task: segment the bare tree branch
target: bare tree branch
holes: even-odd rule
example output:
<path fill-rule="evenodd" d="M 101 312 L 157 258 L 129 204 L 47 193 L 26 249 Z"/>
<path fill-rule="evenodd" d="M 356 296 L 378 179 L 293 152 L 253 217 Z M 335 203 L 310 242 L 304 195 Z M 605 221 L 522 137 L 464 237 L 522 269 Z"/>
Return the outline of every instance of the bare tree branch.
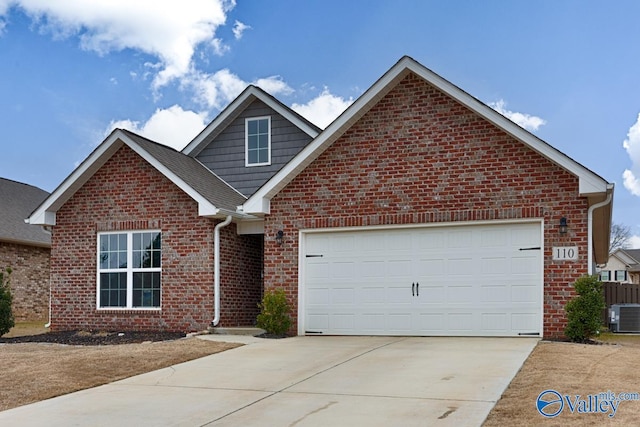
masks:
<path fill-rule="evenodd" d="M 613 253 L 615 251 L 619 249 L 624 249 L 630 247 L 631 227 L 621 224 L 613 223 L 611 229 L 610 244 L 609 253 Z"/>

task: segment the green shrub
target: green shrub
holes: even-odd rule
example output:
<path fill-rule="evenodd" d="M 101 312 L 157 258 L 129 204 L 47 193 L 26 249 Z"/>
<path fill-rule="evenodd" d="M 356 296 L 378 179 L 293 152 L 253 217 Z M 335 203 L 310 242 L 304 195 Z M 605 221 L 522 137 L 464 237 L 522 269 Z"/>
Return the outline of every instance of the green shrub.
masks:
<path fill-rule="evenodd" d="M 285 335 L 291 326 L 290 309 L 285 292 L 282 289 L 271 291 L 266 292 L 261 302 L 258 306 L 262 312 L 257 317 L 257 327 L 264 329 L 267 333 L 279 336 Z"/>
<path fill-rule="evenodd" d="M 567 314 L 568 322 L 565 333 L 568 338 L 575 342 L 585 342 L 591 337 L 598 334 L 603 324 L 602 313 L 606 307 L 603 290 L 603 286 L 596 275 L 580 277 L 574 285 L 576 292 L 579 295 L 567 303 L 565 309 Z"/>
<path fill-rule="evenodd" d="M 12 309 L 12 296 L 9 284 L 10 275 L 12 271 L 10 267 L 8 267 L 3 270 L 0 270 L 0 336 L 6 334 L 15 324 Z"/>

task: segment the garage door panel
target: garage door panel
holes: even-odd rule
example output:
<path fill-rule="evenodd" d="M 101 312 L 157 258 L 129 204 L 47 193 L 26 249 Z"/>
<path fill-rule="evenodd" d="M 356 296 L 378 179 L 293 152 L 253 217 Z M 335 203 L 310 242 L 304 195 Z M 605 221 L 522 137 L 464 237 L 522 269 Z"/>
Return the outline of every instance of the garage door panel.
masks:
<path fill-rule="evenodd" d="M 507 325 L 509 325 L 508 319 L 508 315 L 505 313 L 482 313 L 480 317 L 481 317 L 481 329 L 486 331 L 495 332 L 507 332 Z"/>
<path fill-rule="evenodd" d="M 542 274 L 541 251 L 540 223 L 434 227 L 320 233 L 310 233 L 305 236 L 305 252 L 316 256 L 309 258 L 304 257 L 304 325 L 306 330 L 328 334 L 421 335 L 461 335 L 516 336 L 521 333 L 539 332 L 542 313 Z"/>
<path fill-rule="evenodd" d="M 481 300 L 482 303 L 505 303 L 511 301 L 511 290 L 509 286 L 505 285 L 500 285 L 493 284 L 489 285 L 482 285 Z"/>
<path fill-rule="evenodd" d="M 442 333 L 442 331 L 446 329 L 446 315 L 443 313 L 420 313 L 418 316 L 418 329 L 426 335 L 437 335 Z"/>
<path fill-rule="evenodd" d="M 513 285 L 511 288 L 511 302 L 518 303 L 529 303 L 533 305 L 532 301 L 537 300 L 537 296 L 539 293 L 539 287 L 531 285 Z"/>
<path fill-rule="evenodd" d="M 376 278 L 382 279 L 386 276 L 387 272 L 387 268 L 386 263 L 384 259 L 380 259 L 376 260 L 368 260 L 362 261 L 361 277 L 373 279 Z"/>
<path fill-rule="evenodd" d="M 443 258 L 430 259 L 426 259 L 422 258 L 422 259 L 417 260 L 413 268 L 420 277 L 434 278 L 439 278 L 445 276 L 446 262 Z"/>
<path fill-rule="evenodd" d="M 372 305 L 382 306 L 387 302 L 386 293 L 386 287 L 384 286 L 373 287 L 367 286 L 369 287 L 363 287 L 361 299 L 365 307 Z"/>
<path fill-rule="evenodd" d="M 471 312 L 454 312 L 456 311 L 447 313 L 447 323 L 445 332 L 452 332 L 456 333 L 465 332 L 469 333 L 473 332 L 474 323 L 474 314 Z"/>

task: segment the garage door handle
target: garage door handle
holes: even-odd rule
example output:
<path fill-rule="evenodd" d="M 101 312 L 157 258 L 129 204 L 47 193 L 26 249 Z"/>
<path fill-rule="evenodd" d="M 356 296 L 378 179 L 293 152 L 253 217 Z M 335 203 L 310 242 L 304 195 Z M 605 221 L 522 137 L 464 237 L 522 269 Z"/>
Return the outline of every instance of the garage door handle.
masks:
<path fill-rule="evenodd" d="M 416 282 L 416 296 L 419 296 L 419 284 L 420 283 Z"/>
<path fill-rule="evenodd" d="M 412 283 L 412 296 L 415 296 L 415 283 Z"/>

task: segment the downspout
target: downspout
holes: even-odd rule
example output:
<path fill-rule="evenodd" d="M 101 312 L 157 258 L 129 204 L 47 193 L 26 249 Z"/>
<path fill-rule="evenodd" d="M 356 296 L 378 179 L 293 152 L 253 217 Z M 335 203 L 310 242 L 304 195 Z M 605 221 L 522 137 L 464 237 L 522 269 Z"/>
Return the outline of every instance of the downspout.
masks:
<path fill-rule="evenodd" d="M 52 315 L 51 317 L 52 307 L 52 298 L 51 283 L 51 279 L 49 276 L 49 304 L 48 311 L 49 313 L 48 318 L 48 322 L 43 326 L 46 328 L 50 328 L 52 321 L 51 322 Z M 50 236 L 52 236 L 52 233 L 50 229 L 45 226 L 41 226 L 42 230 Z M 27 222 L 26 218 L 24 222 Z"/>
<path fill-rule="evenodd" d="M 216 225 L 214 229 L 214 318 L 211 323 L 211 326 L 214 327 L 218 325 L 220 318 L 220 229 L 230 224 L 232 219 L 233 218 L 229 215 L 224 221 Z"/>
<path fill-rule="evenodd" d="M 610 203 L 612 199 L 612 192 L 608 190 L 606 199 L 589 207 L 588 212 L 588 275 L 594 274 L 593 269 L 593 234 L 593 211 Z"/>

